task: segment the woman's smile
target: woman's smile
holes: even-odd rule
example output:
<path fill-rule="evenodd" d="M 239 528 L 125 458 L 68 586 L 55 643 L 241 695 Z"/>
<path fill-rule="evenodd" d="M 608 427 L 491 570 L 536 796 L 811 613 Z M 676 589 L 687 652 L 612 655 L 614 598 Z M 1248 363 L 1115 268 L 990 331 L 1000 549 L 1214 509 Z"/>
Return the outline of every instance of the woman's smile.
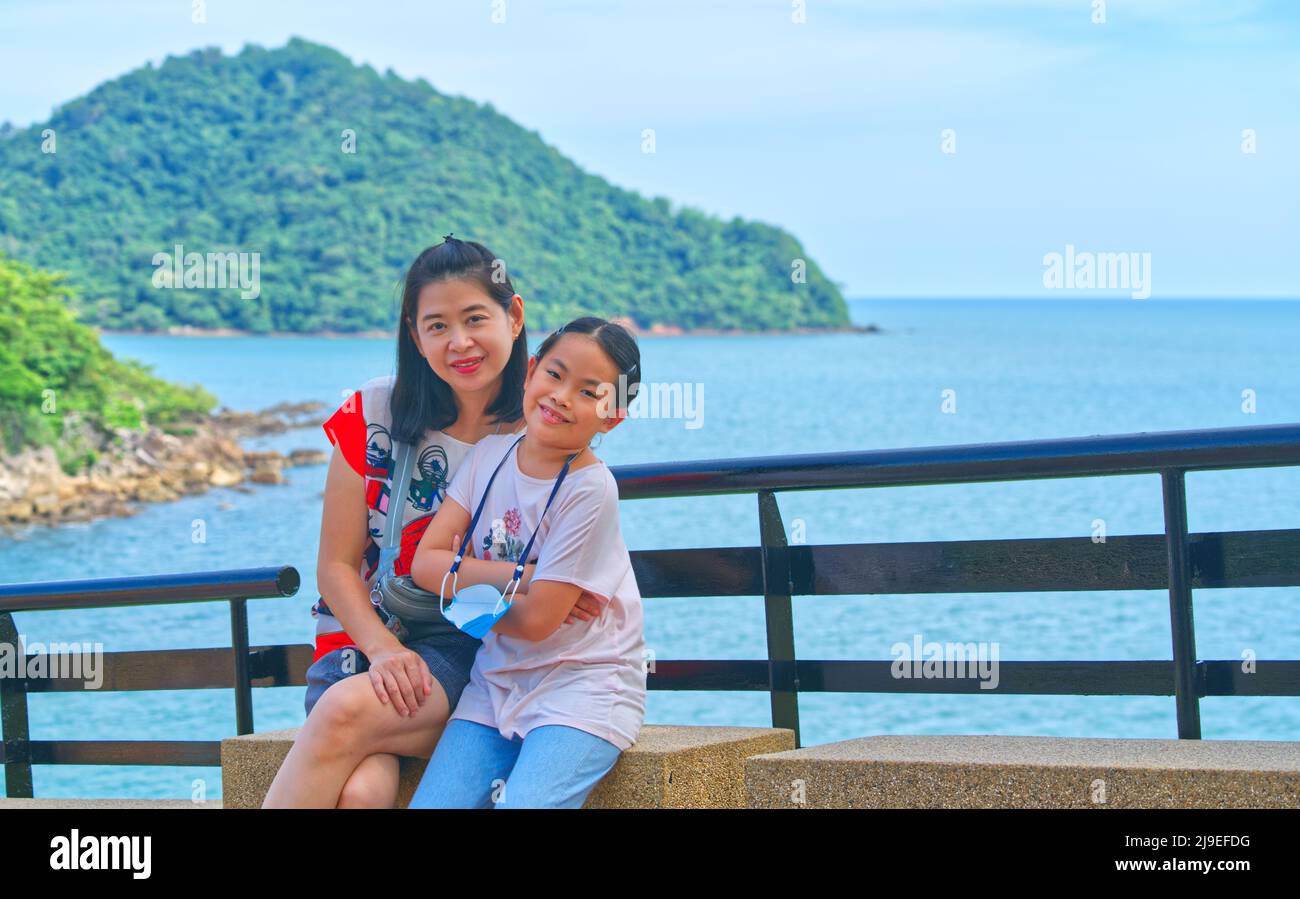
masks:
<path fill-rule="evenodd" d="M 450 363 L 452 370 L 462 374 L 472 374 L 480 368 L 485 357 L 481 355 Z"/>

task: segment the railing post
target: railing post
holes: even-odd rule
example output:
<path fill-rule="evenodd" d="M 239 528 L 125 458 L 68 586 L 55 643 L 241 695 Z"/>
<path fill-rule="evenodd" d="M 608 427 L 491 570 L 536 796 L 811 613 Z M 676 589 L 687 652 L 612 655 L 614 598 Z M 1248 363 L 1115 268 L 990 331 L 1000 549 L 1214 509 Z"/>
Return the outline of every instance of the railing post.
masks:
<path fill-rule="evenodd" d="M 246 599 L 231 600 L 231 640 L 234 663 L 234 683 L 237 725 L 237 734 L 242 735 L 254 733 L 253 713 L 250 675 L 249 666 L 249 644 Z"/>
<path fill-rule="evenodd" d="M 10 798 L 33 798 L 33 781 L 31 763 L 26 681 L 24 676 L 17 676 L 24 668 L 17 668 L 13 678 L 0 676 L 0 726 L 5 752 L 6 795 Z M 11 614 L 0 612 L 0 646 L 9 645 L 12 649 L 16 665 L 22 666 L 25 650 L 20 643 L 19 636 Z"/>
<path fill-rule="evenodd" d="M 1192 576 L 1188 546 L 1188 531 L 1184 471 L 1176 469 L 1168 469 L 1161 472 L 1168 565 L 1169 597 L 1178 735 L 1180 739 L 1201 739 L 1199 703 L 1200 687 L 1197 678 L 1197 668 L 1191 588 Z"/>
<path fill-rule="evenodd" d="M 763 490 L 758 492 L 763 571 L 764 599 L 772 723 L 773 727 L 788 728 L 794 731 L 796 748 L 801 746 L 798 706 L 799 681 L 796 664 L 792 608 L 793 587 L 786 535 L 775 495 L 770 491 Z"/>

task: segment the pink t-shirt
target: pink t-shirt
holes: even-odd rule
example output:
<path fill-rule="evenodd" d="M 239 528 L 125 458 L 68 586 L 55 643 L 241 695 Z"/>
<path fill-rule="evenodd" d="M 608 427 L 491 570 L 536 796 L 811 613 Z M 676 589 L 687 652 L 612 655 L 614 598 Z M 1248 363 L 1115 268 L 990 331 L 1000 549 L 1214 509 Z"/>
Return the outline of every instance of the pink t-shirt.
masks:
<path fill-rule="evenodd" d="M 530 641 L 488 632 L 476 657 L 469 682 L 452 716 L 494 727 L 505 737 L 524 736 L 538 725 L 567 725 L 601 737 L 623 750 L 633 746 L 645 717 L 646 664 L 641 598 L 619 524 L 617 483 L 602 461 L 569 471 L 542 522 L 531 554 L 538 565 L 531 581 L 549 580 L 575 584 L 603 599 L 603 612 L 594 620 L 565 623 L 543 641 Z M 467 552 L 481 559 L 517 561 L 542 512 L 555 481 L 529 477 L 518 470 L 517 450 L 509 450 L 519 434 L 485 436 L 462 462 L 446 494 L 473 515 L 490 476 L 507 451 L 511 453 L 497 475 Z"/>

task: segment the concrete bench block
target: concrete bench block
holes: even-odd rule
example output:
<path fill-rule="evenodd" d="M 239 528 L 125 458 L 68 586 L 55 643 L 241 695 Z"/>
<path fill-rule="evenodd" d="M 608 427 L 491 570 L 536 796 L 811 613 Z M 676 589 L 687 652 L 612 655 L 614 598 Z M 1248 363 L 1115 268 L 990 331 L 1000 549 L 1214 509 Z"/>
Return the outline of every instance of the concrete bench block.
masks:
<path fill-rule="evenodd" d="M 260 808 L 274 778 L 291 747 L 299 727 L 226 738 L 221 741 L 222 799 L 224 808 Z"/>
<path fill-rule="evenodd" d="M 987 736 L 876 736 L 751 757 L 745 764 L 746 794 L 750 808 L 1233 808 L 1300 807 L 1300 743 L 1274 741 L 1166 740 Z"/>
<path fill-rule="evenodd" d="M 794 748 L 793 731 L 775 728 L 644 725 L 636 744 L 622 754 L 617 764 L 589 796 L 586 808 L 745 808 L 745 758 Z M 297 728 L 229 738 L 222 741 L 223 804 L 225 808 L 259 808 L 296 735 Z M 398 805 L 405 808 L 424 771 L 428 760 L 405 757 L 401 762 Z"/>
<path fill-rule="evenodd" d="M 635 746 L 623 753 L 614 768 L 589 796 L 586 808 L 744 808 L 746 804 L 744 784 L 744 763 L 749 756 L 794 749 L 794 733 L 791 729 L 747 727 L 647 725 L 642 728 Z"/>

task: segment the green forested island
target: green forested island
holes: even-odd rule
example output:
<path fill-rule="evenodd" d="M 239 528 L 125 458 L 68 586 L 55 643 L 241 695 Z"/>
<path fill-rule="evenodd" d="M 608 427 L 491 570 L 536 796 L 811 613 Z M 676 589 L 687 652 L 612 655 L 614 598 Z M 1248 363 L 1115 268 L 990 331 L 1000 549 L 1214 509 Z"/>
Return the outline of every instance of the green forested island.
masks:
<path fill-rule="evenodd" d="M 141 364 L 114 358 L 102 345 L 92 329 L 75 321 L 68 307 L 68 293 L 59 276 L 37 270 L 0 256 L 0 456 L 17 452 L 25 446 L 53 446 L 65 470 L 75 471 L 94 461 L 95 449 L 118 428 L 138 430 L 147 425 L 166 427 L 206 413 L 215 405 L 215 398 L 200 388 L 174 385 L 156 378 Z"/>
<path fill-rule="evenodd" d="M 276 50 L 250 46 L 232 57 L 210 48 L 130 72 L 59 108 L 48 121 L 25 128 L 0 127 L 0 250 L 16 259 L 68 273 L 76 294 L 71 306 L 81 321 L 112 329 L 227 328 L 254 331 L 362 331 L 394 327 L 400 274 L 417 252 L 447 233 L 484 242 L 502 257 L 528 306 L 530 325 L 549 329 L 580 313 L 629 317 L 639 325 L 753 330 L 844 327 L 850 322 L 843 297 L 792 235 L 774 226 L 734 218 L 728 221 L 622 189 L 582 170 L 530 132 L 486 105 L 441 94 L 428 84 L 356 65 L 332 49 L 296 39 Z M 179 246 L 188 254 L 257 253 L 258 288 L 168 286 L 173 265 L 158 260 Z M 801 281 L 790 277 L 797 260 L 803 260 Z"/>

